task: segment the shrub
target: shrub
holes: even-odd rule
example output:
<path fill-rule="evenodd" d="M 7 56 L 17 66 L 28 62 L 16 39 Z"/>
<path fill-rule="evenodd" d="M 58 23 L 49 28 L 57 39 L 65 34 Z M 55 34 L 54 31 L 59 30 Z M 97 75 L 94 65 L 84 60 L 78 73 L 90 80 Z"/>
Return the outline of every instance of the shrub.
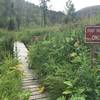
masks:
<path fill-rule="evenodd" d="M 74 33 L 70 33 L 72 34 L 72 36 L 68 37 L 68 35 L 62 34 L 59 33 L 58 35 L 54 36 L 53 35 L 48 38 L 47 40 L 39 41 L 35 43 L 32 44 L 29 51 L 30 66 L 37 72 L 41 80 L 41 81 L 45 86 L 47 90 L 50 94 L 51 100 L 56 100 L 59 96 L 63 95 L 65 99 L 77 100 L 77 98 L 81 100 L 98 100 L 99 96 L 99 92 L 100 92 L 98 88 L 99 88 L 98 83 L 99 85 L 98 75 L 100 74 L 96 74 L 96 72 L 94 76 L 94 69 L 91 68 L 91 61 L 90 50 L 89 46 L 85 45 L 82 39 L 73 35 Z M 99 70 L 98 66 L 96 69 Z M 64 84 L 65 83 L 67 84 Z"/>

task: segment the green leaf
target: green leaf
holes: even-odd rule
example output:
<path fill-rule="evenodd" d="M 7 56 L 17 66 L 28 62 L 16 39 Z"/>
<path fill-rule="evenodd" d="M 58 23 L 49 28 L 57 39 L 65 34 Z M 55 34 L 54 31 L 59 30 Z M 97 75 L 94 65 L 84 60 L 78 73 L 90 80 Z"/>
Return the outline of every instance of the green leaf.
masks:
<path fill-rule="evenodd" d="M 68 90 L 66 90 L 62 93 L 66 95 L 73 93 L 71 92 L 73 91 Z"/>
<path fill-rule="evenodd" d="M 75 57 L 72 61 L 74 63 L 80 63 L 81 62 L 81 58 L 79 56 Z"/>
<path fill-rule="evenodd" d="M 85 100 L 85 97 L 83 96 L 79 96 L 73 95 L 70 100 Z"/>
<path fill-rule="evenodd" d="M 71 81 L 66 81 L 63 83 L 69 86 L 72 87 L 73 85 Z"/>
<path fill-rule="evenodd" d="M 62 96 L 57 99 L 58 100 L 66 100 L 64 96 Z"/>
<path fill-rule="evenodd" d="M 78 88 L 78 93 L 82 94 L 85 90 L 85 89 L 80 88 L 79 90 Z"/>

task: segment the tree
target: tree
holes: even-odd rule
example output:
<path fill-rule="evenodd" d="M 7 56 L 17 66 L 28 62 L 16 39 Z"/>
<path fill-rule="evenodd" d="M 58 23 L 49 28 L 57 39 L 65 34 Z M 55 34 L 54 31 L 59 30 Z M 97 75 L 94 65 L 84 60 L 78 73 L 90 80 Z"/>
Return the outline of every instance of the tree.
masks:
<path fill-rule="evenodd" d="M 0 0 L 0 26 L 1 28 L 10 28 L 10 26 L 9 25 L 13 26 L 11 24 L 13 20 L 12 19 L 14 19 L 15 16 L 14 15 L 15 15 L 14 3 L 13 3 L 13 0 Z M 14 21 L 13 24 L 15 24 Z M 10 20 L 11 19 L 11 20 Z M 15 26 L 14 27 L 15 27 Z"/>
<path fill-rule="evenodd" d="M 49 0 L 40 0 L 41 13 L 42 17 L 41 20 L 42 18 L 42 24 L 44 27 L 47 23 L 47 13 L 48 7 L 47 6 L 47 2 L 51 1 Z"/>
<path fill-rule="evenodd" d="M 67 14 L 65 19 L 65 23 L 67 23 L 71 21 L 74 21 L 75 17 L 75 10 L 74 5 L 71 0 L 68 0 L 66 3 L 66 8 Z"/>
<path fill-rule="evenodd" d="M 25 12 L 24 8 L 25 4 L 25 0 L 13 0 L 15 6 L 16 20 L 16 25 L 18 30 L 19 30 L 21 25 L 24 21 L 23 22 L 25 14 L 23 13 Z"/>
<path fill-rule="evenodd" d="M 16 22 L 15 18 L 16 18 L 15 14 L 14 3 L 12 2 L 10 6 L 10 10 L 8 11 L 10 11 L 8 23 L 8 30 L 15 30 L 16 28 Z"/>
<path fill-rule="evenodd" d="M 3 15 L 5 10 L 4 4 L 5 6 L 4 0 L 0 0 L 0 28 L 3 28 L 7 25 L 4 23 L 5 19 Z"/>

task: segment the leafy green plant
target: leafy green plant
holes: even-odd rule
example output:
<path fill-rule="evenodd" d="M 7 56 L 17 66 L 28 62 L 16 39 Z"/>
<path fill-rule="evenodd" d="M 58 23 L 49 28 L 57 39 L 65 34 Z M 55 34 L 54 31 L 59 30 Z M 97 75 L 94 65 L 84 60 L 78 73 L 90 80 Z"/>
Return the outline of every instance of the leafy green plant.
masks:
<path fill-rule="evenodd" d="M 64 96 L 62 96 L 57 99 L 58 100 L 66 100 Z"/>
<path fill-rule="evenodd" d="M 0 65 L 0 100 L 12 100 L 10 99 L 17 100 L 28 100 L 30 95 L 32 94 L 28 91 L 23 91 L 22 86 L 22 82 L 21 84 L 22 80 L 21 80 L 22 78 L 22 74 L 18 69 L 16 66 L 18 63 L 18 61 L 9 56 L 10 57 L 5 58 L 5 59 L 2 65 Z"/>
<path fill-rule="evenodd" d="M 64 98 L 74 100 L 80 99 L 81 100 L 94 100 L 92 99 L 98 100 L 99 96 L 96 92 L 97 90 L 98 92 L 98 83 L 97 79 L 98 75 L 92 76 L 94 75 L 91 68 L 91 62 L 90 51 L 89 46 L 87 46 L 83 43 L 82 39 L 74 37 L 69 37 L 64 34 L 62 35 L 59 34 L 55 36 L 49 36 L 51 37 L 47 39 L 49 40 L 38 41 L 37 43 L 33 43 L 30 49 L 29 55 L 30 63 L 31 68 L 35 69 L 39 76 L 41 80 L 41 81 L 45 86 L 47 90 L 50 94 L 52 98 L 50 99 L 55 100 L 60 96 L 62 96 L 62 92 L 64 96 Z M 66 81 L 67 80 L 69 81 Z"/>
<path fill-rule="evenodd" d="M 79 98 L 79 100 L 85 100 L 85 95 L 83 95 L 83 94 L 85 90 L 84 88 L 80 87 L 76 87 L 77 84 L 75 84 L 77 80 L 71 80 L 69 81 L 65 81 L 64 84 L 66 84 L 66 89 L 63 93 L 64 96 L 65 94 L 67 99 L 70 98 L 72 100 L 77 100 Z M 76 97 L 77 99 L 75 99 Z"/>
<path fill-rule="evenodd" d="M 4 56 L 7 56 L 9 54 L 13 54 L 13 47 L 14 39 L 14 35 L 12 34 L 13 33 L 6 30 L 0 29 L 0 61 L 1 63 L 4 58 Z"/>

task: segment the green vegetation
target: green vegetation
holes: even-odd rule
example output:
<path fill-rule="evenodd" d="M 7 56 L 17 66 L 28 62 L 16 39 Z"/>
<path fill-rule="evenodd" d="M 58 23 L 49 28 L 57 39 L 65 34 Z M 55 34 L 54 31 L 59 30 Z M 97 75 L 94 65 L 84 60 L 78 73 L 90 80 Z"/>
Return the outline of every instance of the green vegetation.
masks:
<path fill-rule="evenodd" d="M 90 54 L 91 49 L 90 46 L 84 43 L 84 26 L 87 24 L 97 24 L 99 20 L 99 15 L 97 16 L 90 18 L 92 19 L 87 19 L 79 21 L 76 23 L 70 23 L 67 25 L 63 25 L 63 28 L 61 25 L 53 27 L 38 28 L 32 29 L 25 29 L 18 33 L 18 38 L 20 35 L 20 40 L 22 41 L 28 46 L 29 50 L 29 54 L 30 68 L 31 68 L 36 71 L 39 76 L 41 83 L 45 86 L 46 90 L 50 94 L 51 100 L 69 100 L 67 99 L 74 100 L 99 100 L 100 96 L 100 86 L 99 88 L 100 80 L 100 76 L 99 78 L 100 70 L 99 65 L 94 66 L 94 68 L 91 68 L 91 52 Z M 35 36 L 40 39 L 37 40 L 36 41 L 33 37 Z"/>
<path fill-rule="evenodd" d="M 0 30 L 0 100 L 13 100 L 11 99 L 16 100 L 28 100 L 30 93 L 27 91 L 23 91 L 22 86 L 21 80 L 22 78 L 22 74 L 18 69 L 17 67 L 18 63 L 17 59 L 14 59 L 13 54 L 13 48 L 14 40 L 14 36 L 13 32 L 1 29 Z"/>
<path fill-rule="evenodd" d="M 66 11 L 67 15 L 65 19 L 65 23 L 72 22 L 70 21 L 75 21 L 76 19 L 75 20 L 76 16 L 74 5 L 71 0 L 68 0 L 66 3 Z"/>
<path fill-rule="evenodd" d="M 40 0 L 41 2 L 40 7 L 30 3 L 23 0 L 0 0 L 0 29 L 0 43 L 0 100 L 28 100 L 30 93 L 27 91 L 23 91 L 21 85 L 22 77 L 22 73 L 18 69 L 18 61 L 14 58 L 13 51 L 13 45 L 15 41 L 22 41 L 26 45 L 29 50 L 29 68 L 33 69 L 37 73 L 44 91 L 45 89 L 49 94 L 52 100 L 100 100 L 100 63 L 96 63 L 96 65 L 92 67 L 91 62 L 91 45 L 85 44 L 84 41 L 84 31 L 85 25 L 94 25 L 100 23 L 100 16 L 99 12 L 100 6 L 94 7 L 94 12 L 90 11 L 91 7 L 86 9 L 80 10 L 79 12 L 75 12 L 74 4 L 70 0 L 66 3 L 67 11 L 67 15 L 61 12 L 57 12 L 48 10 L 47 2 L 50 0 Z M 84 18 L 84 11 L 88 11 L 87 15 Z M 99 61 L 100 55 L 97 55 L 97 61 Z M 46 26 L 41 28 L 41 25 Z M 97 49 L 100 49 L 98 46 Z"/>
<path fill-rule="evenodd" d="M 0 61 L 1 63 L 5 56 L 7 56 L 9 54 L 13 54 L 13 47 L 14 39 L 14 35 L 12 33 L 14 32 L 10 32 L 6 30 L 2 29 L 0 29 Z"/>
<path fill-rule="evenodd" d="M 21 81 L 22 77 L 22 73 L 18 70 L 17 66 L 18 62 L 17 60 L 9 56 L 5 58 L 2 64 L 0 64 L 0 100 L 9 100 L 13 99 L 14 100 L 28 100 L 28 99 L 30 95 L 31 94 L 27 91 L 23 91 L 22 86 L 22 82 L 21 84 L 22 80 Z"/>
<path fill-rule="evenodd" d="M 67 99 L 76 100 L 99 100 L 100 94 L 99 88 L 100 76 L 99 78 L 100 71 L 99 67 L 95 66 L 94 68 L 91 68 L 91 60 L 90 47 L 84 43 L 82 36 L 83 32 L 78 29 L 76 29 L 77 31 L 74 30 L 69 32 L 56 32 L 56 34 L 53 34 L 49 35 L 47 39 L 41 41 L 41 40 L 37 42 L 32 42 L 30 48 L 29 47 L 30 52 L 29 55 L 31 68 L 37 72 L 39 76 L 41 81 L 46 88 L 46 89 L 50 94 L 51 100 L 56 100 L 58 97 L 59 99 L 58 100 L 69 100 Z M 60 99 L 62 95 L 63 95 L 65 99 Z M 77 35 L 81 34 L 80 37 Z"/>
<path fill-rule="evenodd" d="M 17 63 L 16 60 L 15 60 L 10 57 L 9 57 L 5 59 L 3 63 L 3 64 L 0 65 L 0 100 L 11 100 L 13 97 L 13 100 L 20 100 L 20 96 L 21 92 L 22 92 L 20 88 L 21 88 L 21 75 L 20 71 L 18 71 L 16 67 Z"/>
<path fill-rule="evenodd" d="M 23 27 L 27 26 L 25 27 L 30 26 L 34 26 L 38 25 L 39 26 L 50 25 L 58 23 L 62 23 L 62 22 L 64 18 L 65 14 L 61 12 L 51 11 L 53 10 L 48 10 L 47 1 L 48 1 L 50 0 L 45 1 L 47 0 L 40 0 L 41 2 L 40 7 L 30 3 L 24 0 L 0 0 L 0 10 L 1 8 L 0 13 L 0 28 L 6 28 L 10 30 L 19 30 L 23 25 Z"/>

